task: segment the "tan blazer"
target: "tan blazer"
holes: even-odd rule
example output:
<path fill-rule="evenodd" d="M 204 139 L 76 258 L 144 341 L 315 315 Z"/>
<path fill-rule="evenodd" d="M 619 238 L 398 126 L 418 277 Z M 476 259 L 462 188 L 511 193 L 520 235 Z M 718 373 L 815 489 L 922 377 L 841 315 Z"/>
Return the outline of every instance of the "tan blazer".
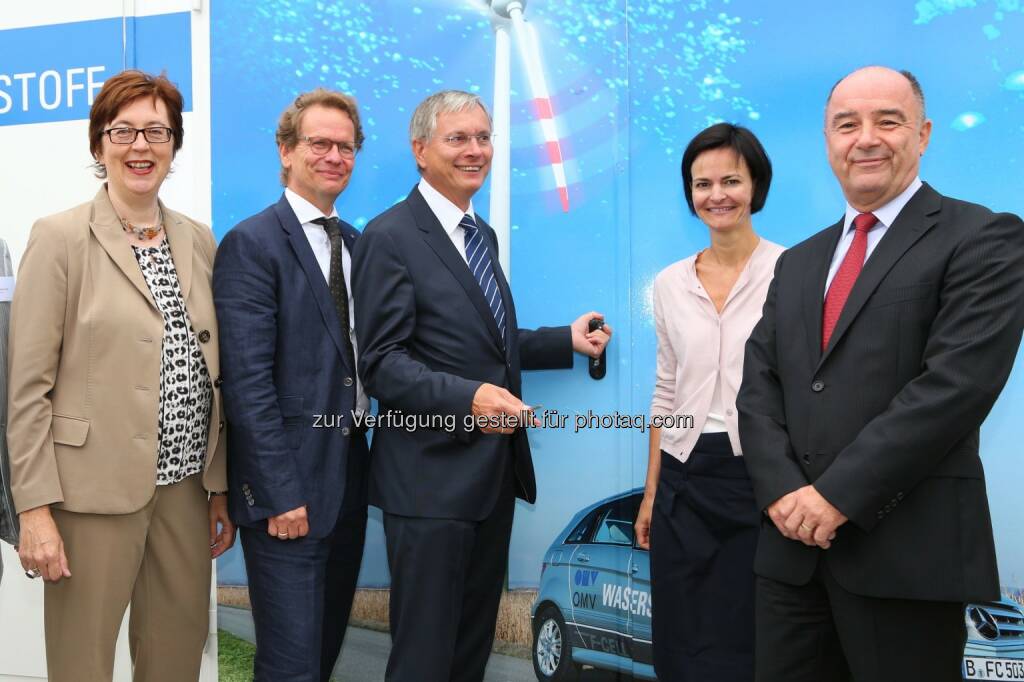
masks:
<path fill-rule="evenodd" d="M 157 466 L 159 391 L 163 322 L 106 192 L 102 187 L 92 201 L 35 222 L 21 263 L 12 307 L 9 356 L 9 402 L 8 437 L 13 495 L 18 512 L 48 504 L 74 512 L 120 514 L 140 510 L 154 495 Z M 211 287 L 215 242 L 209 228 L 161 205 L 164 226 L 186 306 L 213 384 L 213 400 L 203 482 L 208 491 L 227 490 L 217 330 Z"/>

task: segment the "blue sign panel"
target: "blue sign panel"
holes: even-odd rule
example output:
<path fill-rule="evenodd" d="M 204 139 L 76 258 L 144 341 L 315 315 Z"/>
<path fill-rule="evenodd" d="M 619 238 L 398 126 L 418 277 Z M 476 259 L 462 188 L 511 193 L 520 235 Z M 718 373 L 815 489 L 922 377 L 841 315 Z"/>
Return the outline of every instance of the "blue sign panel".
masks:
<path fill-rule="evenodd" d="M 185 111 L 191 111 L 191 17 L 188 12 L 143 17 L 115 18 L 4 30 L 0 35 L 0 126 L 86 119 L 93 101 L 106 79 L 126 68 L 138 68 L 151 73 L 164 72 L 180 88 L 185 100 Z"/>

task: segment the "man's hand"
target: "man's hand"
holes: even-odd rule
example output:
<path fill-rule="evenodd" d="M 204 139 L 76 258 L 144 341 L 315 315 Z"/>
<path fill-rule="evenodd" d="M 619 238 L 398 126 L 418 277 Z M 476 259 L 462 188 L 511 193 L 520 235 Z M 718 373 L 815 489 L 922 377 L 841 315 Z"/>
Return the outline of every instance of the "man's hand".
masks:
<path fill-rule="evenodd" d="M 514 425 L 526 426 L 521 423 L 529 409 L 525 404 L 506 389 L 492 384 L 482 383 L 474 395 L 471 409 L 473 418 L 482 420 L 475 422 L 479 425 L 485 419 L 493 420 L 492 424 L 478 426 L 483 433 L 495 433 L 510 434 L 514 432 Z"/>
<path fill-rule="evenodd" d="M 282 540 L 290 540 L 306 536 L 309 530 L 306 505 L 300 507 L 269 518 L 268 523 L 268 534 Z"/>
<path fill-rule="evenodd" d="M 590 357 L 599 357 L 609 342 L 613 330 L 608 324 L 604 324 L 603 328 L 592 332 L 589 331 L 589 323 L 591 319 L 596 318 L 603 320 L 604 316 L 597 312 L 591 311 L 577 318 L 571 325 L 572 343 L 574 351 Z"/>
<path fill-rule="evenodd" d="M 228 515 L 227 506 L 227 496 L 223 494 L 210 496 L 208 509 L 209 521 L 211 558 L 215 559 L 232 547 L 235 539 L 236 528 Z"/>
<path fill-rule="evenodd" d="M 767 514 L 781 534 L 788 539 L 797 540 L 798 538 L 789 531 L 785 524 L 796 504 L 795 496 L 797 491 L 794 491 L 785 495 L 774 502 L 765 510 Z"/>
<path fill-rule="evenodd" d="M 53 519 L 48 504 L 19 513 L 20 529 L 20 536 L 18 549 L 19 559 L 24 570 L 29 573 L 37 572 L 45 580 L 57 583 L 63 578 L 70 578 L 71 574 L 62 539 Z"/>
<path fill-rule="evenodd" d="M 829 548 L 838 528 L 849 519 L 830 503 L 811 485 L 807 485 L 778 499 L 768 507 L 767 512 L 781 534 L 790 539 L 799 541 L 809 546 L 817 546 L 823 549 Z"/>

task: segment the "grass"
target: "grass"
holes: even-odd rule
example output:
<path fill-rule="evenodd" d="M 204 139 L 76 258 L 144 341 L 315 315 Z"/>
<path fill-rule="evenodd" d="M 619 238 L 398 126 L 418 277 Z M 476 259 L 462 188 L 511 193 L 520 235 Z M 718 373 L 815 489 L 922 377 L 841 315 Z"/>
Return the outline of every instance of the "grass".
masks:
<path fill-rule="evenodd" d="M 537 590 L 513 590 L 503 593 L 497 621 L 494 650 L 499 653 L 529 658 L 532 639 L 530 608 L 537 595 Z M 381 631 L 388 631 L 389 593 L 388 589 L 358 589 L 355 596 L 350 621 L 351 625 Z M 250 609 L 247 587 L 221 586 L 218 590 L 218 604 Z M 222 678 L 225 682 L 230 678 Z"/>
<path fill-rule="evenodd" d="M 253 678 L 253 664 L 255 652 L 255 645 L 238 638 L 223 630 L 218 630 L 218 682 L 250 682 Z"/>
<path fill-rule="evenodd" d="M 253 645 L 222 630 L 218 630 L 218 664 L 219 682 L 251 682 L 253 675 L 253 662 L 255 649 Z"/>

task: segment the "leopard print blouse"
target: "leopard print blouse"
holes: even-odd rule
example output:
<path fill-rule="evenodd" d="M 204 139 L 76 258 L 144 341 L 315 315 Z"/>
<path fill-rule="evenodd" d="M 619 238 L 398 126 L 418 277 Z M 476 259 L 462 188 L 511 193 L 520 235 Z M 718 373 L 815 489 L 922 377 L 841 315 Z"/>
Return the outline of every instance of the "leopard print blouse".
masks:
<path fill-rule="evenodd" d="M 170 485 L 202 471 L 204 465 L 212 400 L 212 389 L 207 367 L 186 309 L 168 244 L 165 238 L 158 246 L 141 248 L 133 244 L 132 248 L 146 282 L 164 320 L 159 400 L 157 485 Z"/>

